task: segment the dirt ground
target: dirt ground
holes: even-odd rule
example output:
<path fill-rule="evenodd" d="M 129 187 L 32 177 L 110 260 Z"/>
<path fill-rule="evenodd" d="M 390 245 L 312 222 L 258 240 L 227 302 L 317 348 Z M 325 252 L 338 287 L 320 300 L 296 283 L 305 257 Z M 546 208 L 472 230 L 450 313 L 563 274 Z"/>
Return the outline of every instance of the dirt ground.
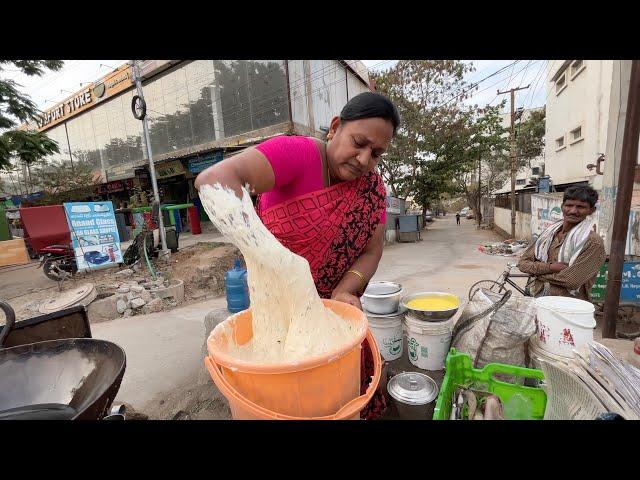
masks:
<path fill-rule="evenodd" d="M 239 257 L 239 251 L 231 244 L 216 242 L 202 242 L 182 249 L 171 255 L 168 263 L 153 259 L 152 264 L 157 274 L 168 280 L 179 279 L 184 280 L 185 294 L 184 301 L 179 305 L 185 305 L 224 294 L 224 273 L 233 266 L 235 259 Z M 9 285 L 18 273 L 21 277 L 21 285 L 13 285 L 11 291 L 7 290 L 6 298 L 3 293 L 0 297 L 5 297 L 15 310 L 17 321 L 40 315 L 39 308 L 41 304 L 65 291 L 79 287 L 87 283 L 94 283 L 99 299 L 114 293 L 120 282 L 131 278 L 119 278 L 114 274 L 129 267 L 111 268 L 88 272 L 80 272 L 60 284 L 46 278 L 41 270 L 34 267 L 23 268 L 16 272 L 12 270 L 0 271 L 0 276 Z M 133 278 L 142 282 L 151 280 L 151 275 L 145 264 L 134 267 Z M 164 310 L 169 310 L 178 305 L 165 304 Z"/>
<path fill-rule="evenodd" d="M 208 297 L 224 294 L 224 278 L 225 272 L 232 268 L 236 258 L 240 258 L 240 252 L 236 247 L 230 244 L 218 242 L 208 242 L 206 243 L 199 243 L 191 247 L 187 247 L 172 255 L 168 266 L 160 266 L 159 269 L 166 278 L 183 279 L 185 287 L 185 301 L 202 299 Z"/>
<path fill-rule="evenodd" d="M 148 416 L 150 420 L 228 420 L 232 418 L 228 403 L 210 379 L 192 378 L 180 387 L 166 394 L 160 395 L 147 405 L 144 409 L 144 414 Z"/>

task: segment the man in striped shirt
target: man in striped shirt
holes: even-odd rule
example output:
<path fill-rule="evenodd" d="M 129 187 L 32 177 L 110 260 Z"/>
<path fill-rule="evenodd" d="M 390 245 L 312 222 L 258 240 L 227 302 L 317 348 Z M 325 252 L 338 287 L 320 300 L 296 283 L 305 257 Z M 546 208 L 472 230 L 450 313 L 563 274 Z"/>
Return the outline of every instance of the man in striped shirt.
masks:
<path fill-rule="evenodd" d="M 563 219 L 547 228 L 540 236 L 523 254 L 517 266 L 523 272 L 535 276 L 530 291 L 535 297 L 551 295 L 567 296 L 590 301 L 590 291 L 600 268 L 606 259 L 603 241 L 595 231 L 595 225 L 589 217 L 594 211 L 599 196 L 594 189 L 588 186 L 575 186 L 567 189 L 564 193 L 562 207 Z"/>

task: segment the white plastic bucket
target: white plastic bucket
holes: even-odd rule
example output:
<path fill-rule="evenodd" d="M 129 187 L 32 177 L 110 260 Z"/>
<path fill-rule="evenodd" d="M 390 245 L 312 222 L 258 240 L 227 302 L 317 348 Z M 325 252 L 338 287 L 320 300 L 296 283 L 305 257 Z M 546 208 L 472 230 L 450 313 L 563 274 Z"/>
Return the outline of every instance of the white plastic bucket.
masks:
<path fill-rule="evenodd" d="M 369 326 L 375 338 L 383 358 L 387 361 L 395 360 L 401 357 L 403 353 L 403 340 L 402 315 L 384 318 L 374 317 L 368 317 Z"/>
<path fill-rule="evenodd" d="M 538 297 L 535 301 L 537 309 L 536 321 L 537 325 L 536 342 L 540 348 L 552 354 L 567 357 L 573 357 L 573 350 L 593 341 L 593 330 L 596 325 L 594 314 L 595 309 L 592 303 L 568 297 L 556 296 Z"/>
<path fill-rule="evenodd" d="M 529 343 L 529 367 L 535 369 L 542 370 L 540 360 L 544 360 L 550 362 L 564 361 L 567 360 L 567 357 L 553 354 L 541 348 L 537 340 L 537 337 L 533 336 Z"/>
<path fill-rule="evenodd" d="M 453 325 L 453 318 L 442 322 L 428 322 L 414 319 L 406 315 L 405 320 L 407 335 L 408 354 L 410 362 L 417 367 L 425 370 L 436 371 L 444 369 L 445 364 L 445 360 L 449 350 Z"/>

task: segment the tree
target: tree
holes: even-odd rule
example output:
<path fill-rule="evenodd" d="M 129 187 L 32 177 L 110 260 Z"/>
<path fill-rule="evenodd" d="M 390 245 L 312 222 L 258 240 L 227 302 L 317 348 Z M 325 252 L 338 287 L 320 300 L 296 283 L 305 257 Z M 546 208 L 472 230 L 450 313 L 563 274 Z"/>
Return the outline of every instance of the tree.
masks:
<path fill-rule="evenodd" d="M 411 197 L 422 207 L 423 215 L 432 201 L 439 199 L 441 195 L 455 191 L 457 187 L 451 180 L 453 171 L 458 167 L 460 148 L 459 132 L 469 115 L 469 108 L 462 103 L 475 87 L 467 85 L 463 77 L 473 69 L 472 65 L 456 60 L 401 60 L 392 68 L 377 75 L 373 75 L 377 90 L 389 97 L 397 105 L 402 121 L 397 136 L 379 165 L 382 176 L 395 195 L 406 198 Z"/>
<path fill-rule="evenodd" d="M 540 109 L 531 110 L 526 120 L 520 122 L 516 127 L 516 149 L 519 166 L 529 166 L 532 159 L 542 155 L 544 150 L 545 127 L 546 115 L 546 110 L 544 107 Z"/>
<path fill-rule="evenodd" d="M 8 170 L 12 168 L 12 158 L 16 157 L 25 162 L 29 168 L 45 156 L 58 151 L 57 143 L 50 139 L 43 133 L 33 132 L 14 128 L 18 126 L 18 121 L 22 123 L 37 119 L 40 113 L 35 105 L 28 95 L 23 94 L 17 89 L 21 86 L 11 79 L 0 79 L 0 130 L 5 130 L 0 136 L 0 169 Z M 62 68 L 63 62 L 59 60 L 0 60 L 0 73 L 9 65 L 13 65 L 26 75 L 31 76 L 42 76 L 46 70 L 58 71 Z"/>
<path fill-rule="evenodd" d="M 508 171 L 506 167 L 508 162 L 507 152 L 509 141 L 507 130 L 503 127 L 500 112 L 504 106 L 504 100 L 500 105 L 477 110 L 476 114 L 470 117 L 470 121 L 460 138 L 465 146 L 463 154 L 468 161 L 461 163 L 461 170 L 457 172 L 456 178 L 460 191 L 464 194 L 468 204 L 474 211 L 477 218 L 481 218 L 478 209 L 479 198 L 485 193 L 490 193 L 494 185 L 505 178 Z M 480 185 L 478 185 L 478 176 L 480 176 Z M 476 174 L 478 167 L 480 171 Z"/>
<path fill-rule="evenodd" d="M 94 187 L 99 183 L 94 172 L 94 168 L 87 162 L 81 161 L 74 164 L 73 170 L 70 169 L 68 164 L 64 162 L 44 165 L 33 171 L 35 176 L 44 193 L 43 197 L 36 202 L 40 205 L 54 205 L 66 202 L 79 201 L 84 200 L 94 192 Z"/>
<path fill-rule="evenodd" d="M 31 177 L 31 168 L 48 156 L 59 151 L 58 143 L 50 138 L 44 133 L 35 131 L 19 130 L 13 130 L 4 133 L 5 142 L 10 152 L 12 157 L 16 158 L 27 167 L 28 177 L 29 183 L 31 187 L 27 190 L 32 190 L 33 184 Z"/>

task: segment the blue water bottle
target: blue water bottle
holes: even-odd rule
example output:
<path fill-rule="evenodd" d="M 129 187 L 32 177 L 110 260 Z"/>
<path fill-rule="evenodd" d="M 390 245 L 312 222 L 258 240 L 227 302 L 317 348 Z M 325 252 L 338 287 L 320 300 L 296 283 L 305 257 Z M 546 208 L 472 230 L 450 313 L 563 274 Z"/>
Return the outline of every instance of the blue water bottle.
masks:
<path fill-rule="evenodd" d="M 225 286 L 227 302 L 227 307 L 230 312 L 235 313 L 239 312 L 248 308 L 250 303 L 247 280 L 247 270 L 241 267 L 240 259 L 236 259 L 233 268 L 226 272 L 225 277 Z"/>

